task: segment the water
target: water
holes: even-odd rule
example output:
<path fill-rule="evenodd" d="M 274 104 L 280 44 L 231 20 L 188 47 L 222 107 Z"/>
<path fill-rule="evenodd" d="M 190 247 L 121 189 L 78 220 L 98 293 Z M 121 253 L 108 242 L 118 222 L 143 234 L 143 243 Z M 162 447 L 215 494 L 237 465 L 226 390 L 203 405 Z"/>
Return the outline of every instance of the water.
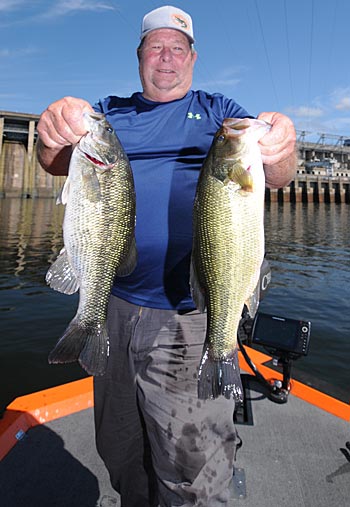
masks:
<path fill-rule="evenodd" d="M 45 274 L 49 265 L 57 256 L 62 246 L 62 234 L 61 227 L 63 216 L 63 206 L 56 206 L 54 199 L 14 199 L 0 199 L 0 347 L 0 410 L 16 397 L 25 394 L 80 378 L 86 377 L 85 373 L 76 365 L 48 365 L 47 356 L 68 323 L 74 315 L 78 299 L 76 295 L 66 296 L 46 287 Z"/>
<path fill-rule="evenodd" d="M 350 299 L 350 252 L 349 243 L 350 209 L 348 205 L 306 204 L 285 204 L 281 206 L 275 203 L 267 206 L 265 218 L 266 248 L 267 255 L 272 267 L 272 284 L 267 296 L 262 302 L 260 310 L 269 313 L 311 321 L 312 327 L 309 355 L 295 362 L 294 368 L 305 373 L 304 378 L 309 377 L 309 383 L 321 388 L 324 381 L 336 389 L 324 389 L 332 394 L 343 390 L 343 400 L 349 401 L 350 379 L 349 371 L 350 349 L 350 325 L 349 321 Z"/>
<path fill-rule="evenodd" d="M 350 209 L 348 205 L 286 204 L 282 206 L 274 203 L 266 206 L 266 252 L 272 268 L 272 282 L 268 293 L 261 305 L 261 311 L 313 322 L 309 355 L 296 361 L 293 367 L 294 377 L 307 374 L 310 384 L 328 383 L 324 390 L 349 392 L 350 331 L 349 320 L 350 252 L 349 247 Z M 63 206 L 56 206 L 54 199 L 12 199 L 0 199 L 0 410 L 18 396 L 84 377 L 86 373 L 77 365 L 48 365 L 46 357 L 77 310 L 78 295 L 68 296 L 56 292 L 46 286 L 45 274 L 49 265 L 56 257 L 62 246 L 61 226 L 63 215 Z"/>

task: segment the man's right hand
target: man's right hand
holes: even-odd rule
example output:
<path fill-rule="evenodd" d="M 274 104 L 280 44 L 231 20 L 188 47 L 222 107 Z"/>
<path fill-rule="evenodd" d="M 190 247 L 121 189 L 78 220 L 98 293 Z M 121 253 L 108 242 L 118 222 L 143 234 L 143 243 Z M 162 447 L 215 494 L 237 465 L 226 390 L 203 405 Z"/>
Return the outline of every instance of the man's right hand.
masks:
<path fill-rule="evenodd" d="M 81 138 L 87 131 L 85 122 L 82 113 L 94 111 L 91 106 L 86 100 L 70 97 L 65 97 L 47 106 L 48 107 L 41 115 L 37 128 L 39 138 L 37 146 L 38 158 L 40 163 L 44 169 L 53 174 L 67 174 L 69 161 L 72 148 Z"/>

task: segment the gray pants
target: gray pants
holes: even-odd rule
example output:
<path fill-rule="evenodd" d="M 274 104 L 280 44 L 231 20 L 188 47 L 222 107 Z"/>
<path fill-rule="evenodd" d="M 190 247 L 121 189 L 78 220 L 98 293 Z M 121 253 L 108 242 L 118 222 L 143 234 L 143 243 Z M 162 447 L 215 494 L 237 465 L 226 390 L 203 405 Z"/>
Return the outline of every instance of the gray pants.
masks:
<path fill-rule="evenodd" d="M 223 397 L 213 400 L 197 400 L 197 374 L 205 337 L 206 315 L 195 311 L 183 314 L 175 311 L 159 310 L 136 306 L 112 296 L 109 304 L 108 319 L 110 338 L 110 356 L 106 375 L 94 379 L 95 397 L 95 420 L 97 448 L 108 469 L 113 487 L 121 494 L 121 507 L 166 507 L 181 506 L 222 507 L 228 505 L 237 437 L 233 421 L 234 401 Z"/>

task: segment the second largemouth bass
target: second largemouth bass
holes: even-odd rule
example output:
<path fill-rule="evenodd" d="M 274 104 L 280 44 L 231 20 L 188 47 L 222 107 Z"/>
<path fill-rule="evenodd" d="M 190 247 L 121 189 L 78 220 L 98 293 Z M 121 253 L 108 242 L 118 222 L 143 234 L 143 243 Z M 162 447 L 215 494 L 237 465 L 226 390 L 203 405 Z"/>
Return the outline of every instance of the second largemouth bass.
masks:
<path fill-rule="evenodd" d="M 237 344 L 237 331 L 243 308 L 246 303 L 251 315 L 256 312 L 258 301 L 255 290 L 259 280 L 260 267 L 264 256 L 264 204 L 265 180 L 258 140 L 269 130 L 270 126 L 263 121 L 248 119 L 230 119 L 225 119 L 222 126 L 215 136 L 210 150 L 201 170 L 193 209 L 193 242 L 191 276 L 192 295 L 197 307 L 201 310 L 207 309 L 207 330 L 205 346 L 199 371 L 198 394 L 200 398 L 214 398 L 220 395 L 235 396 L 237 373 L 234 372 L 233 354 Z"/>

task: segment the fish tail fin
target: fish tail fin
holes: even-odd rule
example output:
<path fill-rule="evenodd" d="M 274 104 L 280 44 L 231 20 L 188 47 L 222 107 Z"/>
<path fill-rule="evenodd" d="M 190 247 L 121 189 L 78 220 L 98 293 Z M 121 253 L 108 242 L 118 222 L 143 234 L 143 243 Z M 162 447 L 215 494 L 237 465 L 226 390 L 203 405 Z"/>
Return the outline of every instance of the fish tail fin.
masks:
<path fill-rule="evenodd" d="M 239 380 L 240 374 L 236 367 L 233 359 L 229 358 L 218 360 L 211 358 L 210 356 L 208 347 L 206 347 L 203 354 L 199 370 L 198 381 L 198 398 L 203 400 L 216 398 L 222 395 L 229 399 L 231 398 L 237 399 L 241 397 L 240 378 Z"/>
<path fill-rule="evenodd" d="M 60 364 L 73 362 L 77 361 L 86 340 L 86 332 L 79 324 L 79 322 L 75 317 L 70 323 L 60 339 L 58 341 L 54 348 L 50 353 L 48 359 L 50 364 Z"/>
<path fill-rule="evenodd" d="M 85 345 L 79 357 L 79 364 L 90 374 L 96 376 L 102 375 L 105 373 L 107 366 L 107 362 L 109 354 L 109 338 L 106 323 L 104 323 L 97 331 L 89 333 L 86 339 Z"/>
<path fill-rule="evenodd" d="M 91 375 L 101 375 L 105 372 L 109 350 L 109 342 L 106 324 L 95 326 L 83 326 L 81 322 L 75 317 L 71 322 L 62 336 L 59 340 L 54 348 L 50 353 L 48 358 L 49 364 L 58 364 L 69 363 L 79 361 L 80 365 Z"/>
<path fill-rule="evenodd" d="M 198 377 L 198 398 L 204 400 L 208 399 L 217 398 L 220 394 L 220 383 L 218 367 L 218 362 L 211 359 L 204 360 L 202 359 Z"/>

